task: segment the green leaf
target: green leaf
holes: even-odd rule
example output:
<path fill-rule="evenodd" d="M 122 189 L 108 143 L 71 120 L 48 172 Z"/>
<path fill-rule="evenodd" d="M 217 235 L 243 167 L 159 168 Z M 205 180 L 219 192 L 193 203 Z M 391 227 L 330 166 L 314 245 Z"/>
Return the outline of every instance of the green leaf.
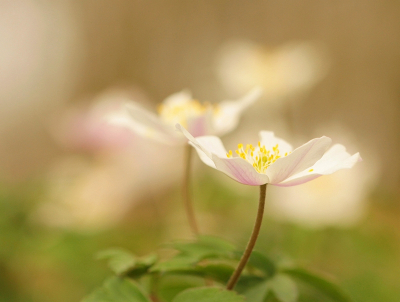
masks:
<path fill-rule="evenodd" d="M 148 268 L 152 266 L 156 262 L 158 258 L 156 254 L 151 254 L 140 258 L 131 253 L 130 252 L 120 248 L 114 248 L 99 252 L 97 255 L 97 259 L 108 259 L 108 264 L 111 270 L 118 275 L 128 274 L 130 277 L 134 278 L 138 277 L 147 272 Z"/>
<path fill-rule="evenodd" d="M 234 267 L 225 263 L 217 263 L 211 262 L 213 263 L 200 264 L 197 268 L 197 270 L 203 274 L 204 276 L 209 277 L 224 284 L 227 283 L 230 277 L 233 273 L 234 271 Z"/>
<path fill-rule="evenodd" d="M 180 275 L 168 275 L 161 279 L 157 287 L 158 289 L 158 294 L 163 301 L 167 302 L 171 302 L 175 297 L 177 295 L 181 292 L 187 289 L 195 287 L 200 287 L 205 285 L 204 279 L 199 277 L 194 276 Z"/>
<path fill-rule="evenodd" d="M 269 292 L 267 296 L 263 302 L 283 302 L 277 298 L 273 293 L 274 292 Z"/>
<path fill-rule="evenodd" d="M 302 268 L 287 268 L 282 270 L 283 272 L 292 276 L 303 282 L 308 284 L 320 291 L 335 301 L 342 302 L 351 302 L 351 299 L 344 293 L 343 293 L 339 287 L 330 281 L 323 278 Z"/>
<path fill-rule="evenodd" d="M 138 258 L 137 257 L 137 262 L 135 266 L 131 268 L 126 272 L 126 276 L 128 276 L 132 278 L 136 278 L 140 277 L 149 271 L 149 268 L 153 266 L 156 262 L 158 260 L 158 256 L 155 254 L 151 254 L 144 257 Z"/>
<path fill-rule="evenodd" d="M 246 296 L 246 301 L 257 302 L 264 302 L 270 290 L 267 283 L 269 281 L 263 281 L 265 282 L 261 282 L 244 292 L 245 298 Z"/>
<path fill-rule="evenodd" d="M 281 302 L 293 302 L 297 301 L 298 295 L 297 287 L 295 283 L 288 277 L 282 274 L 278 274 L 273 278 L 260 283 L 252 287 L 244 293 L 247 300 L 253 302 L 263 302 L 269 299 L 275 299 Z"/>
<path fill-rule="evenodd" d="M 259 276 L 249 275 L 243 275 L 243 273 L 240 277 L 236 286 L 235 289 L 238 293 L 243 294 L 249 290 L 249 288 L 256 286 L 264 281 L 265 281 L 265 279 Z"/>
<path fill-rule="evenodd" d="M 97 259 L 108 259 L 108 264 L 111 270 L 118 275 L 122 274 L 132 268 L 136 265 L 137 260 L 136 256 L 129 252 L 118 248 L 109 249 L 102 251 L 97 254 Z"/>
<path fill-rule="evenodd" d="M 149 272 L 158 272 L 162 273 L 171 272 L 190 272 L 192 271 L 197 273 L 196 268 L 197 259 L 194 258 L 190 256 L 185 256 L 179 255 L 175 257 L 166 261 L 158 263 L 151 268 Z"/>
<path fill-rule="evenodd" d="M 282 274 L 278 274 L 273 278 L 269 280 L 268 281 L 268 285 L 272 292 L 273 292 L 277 299 L 283 302 L 293 302 L 297 301 L 298 296 L 298 292 L 297 287 L 294 281 L 290 278 L 289 277 Z"/>
<path fill-rule="evenodd" d="M 150 302 L 150 299 L 146 297 L 136 283 L 125 278 L 113 277 L 105 281 L 104 286 L 96 290 L 89 296 L 81 302 L 145 302 Z"/>
<path fill-rule="evenodd" d="M 248 264 L 249 265 L 254 267 L 262 271 L 266 274 L 267 277 L 272 277 L 276 272 L 276 267 L 274 263 L 267 257 L 261 253 L 257 251 L 253 251 L 249 259 Z"/>
<path fill-rule="evenodd" d="M 239 295 L 234 292 L 223 289 L 210 287 L 199 288 L 189 289 L 184 291 L 175 297 L 174 302 L 245 302 L 244 297 Z M 248 301 L 251 302 L 253 301 Z"/>
<path fill-rule="evenodd" d="M 199 260 L 207 258 L 220 257 L 229 257 L 234 253 L 235 247 L 230 243 L 222 239 L 216 237 L 208 236 L 200 236 L 197 241 L 181 242 L 183 241 L 176 242 L 171 245 L 174 248 L 184 254 L 198 259 Z"/>

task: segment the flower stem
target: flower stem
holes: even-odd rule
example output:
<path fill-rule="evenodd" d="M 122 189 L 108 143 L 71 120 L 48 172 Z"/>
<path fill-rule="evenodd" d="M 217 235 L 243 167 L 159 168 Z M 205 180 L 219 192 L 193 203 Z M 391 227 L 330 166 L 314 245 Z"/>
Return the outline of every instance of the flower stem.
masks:
<path fill-rule="evenodd" d="M 190 145 L 186 145 L 188 146 L 185 146 L 185 168 L 183 181 L 182 192 L 184 204 L 188 221 L 191 229 L 193 233 L 197 236 L 199 235 L 199 230 L 194 213 L 193 209 L 193 205 L 190 196 L 190 189 L 189 191 L 190 183 L 190 176 L 192 152 L 192 148 Z"/>
<path fill-rule="evenodd" d="M 256 219 L 254 227 L 251 236 L 244 253 L 242 256 L 238 265 L 228 282 L 227 286 L 227 290 L 233 290 L 245 266 L 249 259 L 256 242 L 260 229 L 262 222 L 264 210 L 265 202 L 266 190 L 267 184 L 265 184 L 260 186 L 260 190 L 259 205 Z"/>

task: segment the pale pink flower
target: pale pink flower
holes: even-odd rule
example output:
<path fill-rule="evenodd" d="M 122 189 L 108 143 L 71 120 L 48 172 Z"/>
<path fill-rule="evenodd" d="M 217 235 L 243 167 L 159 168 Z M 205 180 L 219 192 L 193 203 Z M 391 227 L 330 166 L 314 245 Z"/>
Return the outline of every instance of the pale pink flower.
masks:
<path fill-rule="evenodd" d="M 190 93 L 186 91 L 176 93 L 168 97 L 158 108 L 158 115 L 143 108 L 136 103 L 132 102 L 126 104 L 127 114 L 123 115 L 112 115 L 107 118 L 112 123 L 124 126 L 141 135 L 168 144 L 178 144 L 182 145 L 186 144 L 186 140 L 180 134 L 175 131 L 175 124 L 180 123 L 190 131 L 194 136 L 213 135 L 221 135 L 233 130 L 238 124 L 241 113 L 259 97 L 261 93 L 261 89 L 255 88 L 240 99 L 235 101 L 224 101 L 217 104 L 201 103 L 193 99 Z"/>
<path fill-rule="evenodd" d="M 313 139 L 301 146 L 293 150 L 291 145 L 282 139 L 275 137 L 273 132 L 265 131 L 260 132 L 260 140 L 257 146 L 248 145 L 245 147 L 241 144 L 238 145 L 237 156 L 233 156 L 232 151 L 227 152 L 220 139 L 215 136 L 204 136 L 195 138 L 181 125 L 177 123 L 176 128 L 185 135 L 189 142 L 196 150 L 202 161 L 209 166 L 218 170 L 224 173 L 233 179 L 243 184 L 257 186 L 265 184 L 269 184 L 279 186 L 293 186 L 301 184 L 317 178 L 323 175 L 331 174 L 338 170 L 353 167 L 356 162 L 361 161 L 359 153 L 352 155 L 348 153 L 343 145 L 336 144 L 329 148 L 331 144 L 331 138 L 323 136 Z"/>

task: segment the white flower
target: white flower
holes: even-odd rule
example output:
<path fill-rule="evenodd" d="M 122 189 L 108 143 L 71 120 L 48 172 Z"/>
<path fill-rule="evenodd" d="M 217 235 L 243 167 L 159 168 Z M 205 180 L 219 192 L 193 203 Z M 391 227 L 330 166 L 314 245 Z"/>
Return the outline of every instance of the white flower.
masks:
<path fill-rule="evenodd" d="M 213 135 L 222 135 L 234 129 L 237 125 L 242 111 L 250 105 L 260 96 L 261 92 L 260 88 L 255 88 L 239 100 L 233 101 L 225 101 L 215 105 L 207 103 L 203 104 L 193 99 L 189 92 L 183 91 L 172 95 L 166 99 L 159 107 L 159 115 L 152 113 L 135 103 L 129 103 L 125 106 L 130 117 L 124 116 L 120 118 L 116 116 L 111 116 L 108 118 L 110 122 L 122 125 L 141 135 L 169 144 L 185 144 L 186 140 L 181 135 L 176 132 L 174 127 L 176 123 L 180 123 L 190 131 L 194 136 Z"/>
<path fill-rule="evenodd" d="M 371 182 L 367 178 L 371 178 L 370 171 L 363 166 L 347 171 L 340 171 L 326 177 L 322 177 L 312 182 L 307 183 L 297 188 L 287 188 L 284 190 L 270 190 L 271 195 L 268 212 L 276 219 L 284 221 L 289 221 L 310 228 L 322 228 L 330 226 L 343 227 L 349 227 L 355 225 L 365 216 L 367 208 L 367 199 L 368 189 Z"/>
<path fill-rule="evenodd" d="M 217 73 L 226 89 L 235 93 L 242 93 L 255 85 L 262 87 L 268 103 L 275 102 L 278 104 L 289 96 L 296 95 L 303 92 L 306 92 L 322 79 L 328 71 L 329 63 L 326 53 L 322 45 L 315 43 L 303 41 L 293 41 L 274 48 L 270 48 L 250 41 L 240 40 L 226 42 L 221 49 L 217 58 Z"/>
<path fill-rule="evenodd" d="M 341 169 L 353 167 L 356 162 L 361 161 L 359 153 L 351 155 L 347 153 L 344 145 L 336 144 L 329 149 L 331 143 L 331 139 L 325 136 L 311 140 L 305 144 L 292 151 L 292 146 L 285 141 L 275 137 L 273 132 L 265 131 L 260 131 L 260 140 L 257 146 L 247 145 L 245 149 L 241 143 L 236 151 L 238 156 L 234 157 L 232 151 L 227 152 L 219 138 L 214 136 L 204 136 L 195 138 L 184 128 L 178 124 L 175 126 L 189 139 L 189 143 L 196 149 L 202 161 L 206 164 L 224 173 L 233 179 L 244 184 L 258 186 L 266 183 L 278 186 L 292 186 L 304 183 L 323 175 L 331 174 L 336 171 Z"/>
<path fill-rule="evenodd" d="M 292 222 L 308 228 L 343 227 L 348 227 L 353 226 L 360 222 L 366 215 L 369 205 L 368 194 L 373 191 L 378 182 L 381 175 L 381 166 L 379 159 L 375 151 L 371 150 L 371 146 L 363 146 L 363 158 L 367 159 L 365 163 L 353 169 L 345 171 L 340 171 L 326 177 L 322 177 L 314 181 L 303 185 L 298 188 L 289 188 L 282 190 L 271 188 L 270 193 L 268 213 L 275 219 Z M 348 130 L 339 124 L 331 124 L 318 127 L 318 133 L 329 132 L 332 137 L 338 139 L 353 150 L 357 148 L 357 137 Z"/>

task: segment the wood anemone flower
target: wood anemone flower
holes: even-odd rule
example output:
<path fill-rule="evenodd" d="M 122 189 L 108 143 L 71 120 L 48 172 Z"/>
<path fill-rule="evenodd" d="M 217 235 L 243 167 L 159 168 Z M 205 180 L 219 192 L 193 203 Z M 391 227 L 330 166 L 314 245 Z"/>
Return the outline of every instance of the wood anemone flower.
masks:
<path fill-rule="evenodd" d="M 261 88 L 255 88 L 240 99 L 233 101 L 224 101 L 218 104 L 202 103 L 192 98 L 191 94 L 187 91 L 178 92 L 166 98 L 158 108 L 158 115 L 143 108 L 136 103 L 130 102 L 126 104 L 126 113 L 121 117 L 114 115 L 108 117 L 109 122 L 122 125 L 143 136 L 168 144 L 173 145 L 178 144 L 182 145 L 186 144 L 186 139 L 176 132 L 174 127 L 177 122 L 187 128 L 193 136 L 216 135 L 222 135 L 233 130 L 237 126 L 240 116 L 244 110 L 258 99 L 261 94 Z"/>
<path fill-rule="evenodd" d="M 232 151 L 227 152 L 220 139 L 215 136 L 202 136 L 194 138 L 182 125 L 178 124 L 175 127 L 184 134 L 189 141 L 189 144 L 193 146 L 204 163 L 213 168 L 219 170 L 238 182 L 248 185 L 257 186 L 268 184 L 285 187 L 298 185 L 312 180 L 324 175 L 331 174 L 338 170 L 353 167 L 357 162 L 362 160 L 359 154 L 350 155 L 342 144 L 336 144 L 331 147 L 331 139 L 325 136 L 313 139 L 299 147 L 293 150 L 291 145 L 282 139 L 275 137 L 273 132 L 265 131 L 259 132 L 260 140 L 256 146 L 239 144 L 234 154 Z"/>

